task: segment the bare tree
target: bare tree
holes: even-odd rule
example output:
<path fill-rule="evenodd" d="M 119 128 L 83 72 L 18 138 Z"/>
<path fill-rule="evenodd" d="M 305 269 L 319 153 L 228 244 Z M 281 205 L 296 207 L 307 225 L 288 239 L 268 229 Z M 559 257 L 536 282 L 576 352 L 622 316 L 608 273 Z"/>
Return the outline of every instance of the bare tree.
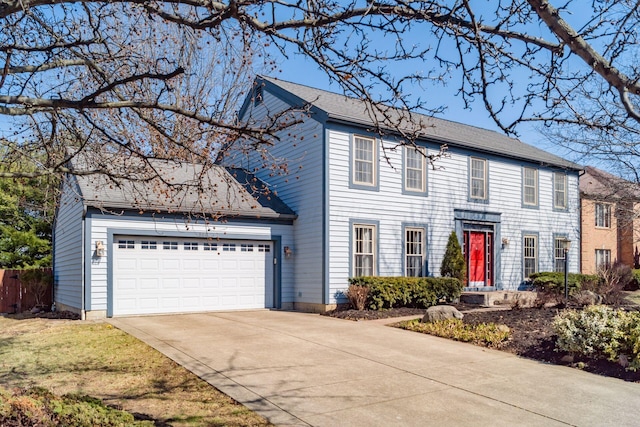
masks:
<path fill-rule="evenodd" d="M 635 142 L 640 124 L 638 50 L 639 4 L 630 0 L 585 1 L 567 0 L 555 7 L 547 0 L 496 0 L 479 3 L 462 0 L 448 1 L 362 0 L 252 1 L 156 0 L 134 1 L 6 0 L 0 3 L 2 30 L 0 34 L 0 115 L 12 120 L 11 131 L 4 134 L 5 159 L 24 157 L 42 159 L 36 174 L 65 173 L 70 144 L 76 153 L 98 147 L 140 158 L 187 158 L 205 163 L 213 161 L 238 138 L 260 145 L 275 143 L 279 130 L 296 123 L 296 111 L 283 112 L 260 126 L 237 122 L 233 114 L 240 100 L 249 90 L 256 57 L 267 67 L 273 65 L 267 52 L 306 55 L 348 94 L 367 101 L 377 131 L 401 133 L 409 144 L 425 130 L 415 116 L 391 114 L 396 110 L 436 114 L 445 106 L 428 98 L 428 84 L 446 84 L 469 106 L 479 102 L 503 131 L 514 135 L 520 123 L 540 123 L 556 134 L 581 133 L 605 136 L 604 141 L 615 151 L 615 140 Z M 105 166 L 97 162 L 81 173 L 104 171 Z M 214 65 L 214 72 L 203 76 L 202 71 Z M 3 176 L 17 176 L 21 172 L 5 172 Z M 426 96 L 415 96 L 422 88 Z"/>

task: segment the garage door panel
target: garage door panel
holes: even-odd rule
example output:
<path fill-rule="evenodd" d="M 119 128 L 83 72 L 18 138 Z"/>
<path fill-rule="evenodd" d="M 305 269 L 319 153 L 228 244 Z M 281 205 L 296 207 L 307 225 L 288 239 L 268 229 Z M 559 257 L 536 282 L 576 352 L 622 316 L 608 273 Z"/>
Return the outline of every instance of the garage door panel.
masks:
<path fill-rule="evenodd" d="M 145 271 L 158 271 L 160 267 L 159 260 L 156 258 L 157 259 L 140 258 L 139 262 L 139 266 L 140 270 Z"/>
<path fill-rule="evenodd" d="M 173 239 L 167 240 L 143 238 L 132 236 L 118 236 L 114 245 L 113 278 L 113 315 L 171 313 L 271 307 L 273 302 L 273 261 L 271 244 L 265 242 L 211 241 L 204 239 Z"/>
<path fill-rule="evenodd" d="M 180 287 L 180 278 L 178 277 L 174 277 L 172 278 L 166 278 L 162 279 L 162 289 L 164 290 L 179 289 Z"/>

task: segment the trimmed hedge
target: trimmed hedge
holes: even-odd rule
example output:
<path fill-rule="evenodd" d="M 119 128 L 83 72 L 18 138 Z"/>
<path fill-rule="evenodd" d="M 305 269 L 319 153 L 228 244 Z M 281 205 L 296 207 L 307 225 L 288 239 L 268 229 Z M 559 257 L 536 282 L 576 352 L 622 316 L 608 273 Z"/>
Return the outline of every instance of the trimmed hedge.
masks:
<path fill-rule="evenodd" d="M 368 277 L 350 278 L 348 283 L 352 286 L 365 286 L 369 288 L 369 293 L 366 305 L 370 310 L 379 310 L 398 307 L 410 307 L 427 308 L 436 304 L 442 300 L 450 302 L 459 297 L 464 287 L 457 278 L 443 277 Z"/>
<path fill-rule="evenodd" d="M 537 291 L 545 292 L 549 292 L 557 294 L 564 294 L 564 273 L 560 272 L 540 272 L 531 274 L 532 284 Z M 596 275 L 590 275 L 574 273 L 568 273 L 568 289 L 570 295 L 581 290 L 584 284 L 590 282 L 597 283 L 600 278 Z"/>

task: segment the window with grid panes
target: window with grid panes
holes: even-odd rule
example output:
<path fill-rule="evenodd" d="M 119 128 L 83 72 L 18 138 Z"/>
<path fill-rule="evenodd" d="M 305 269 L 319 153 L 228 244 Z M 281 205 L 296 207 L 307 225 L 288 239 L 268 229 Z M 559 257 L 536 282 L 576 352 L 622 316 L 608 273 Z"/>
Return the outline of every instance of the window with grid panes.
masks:
<path fill-rule="evenodd" d="M 424 258 L 425 254 L 424 239 L 425 235 L 424 228 L 412 228 L 405 228 L 405 250 L 406 254 L 405 267 L 405 275 L 411 277 L 420 277 L 424 276 Z"/>
<path fill-rule="evenodd" d="M 366 138 L 358 136 L 354 136 L 353 141 L 353 168 L 352 175 L 354 184 L 375 186 L 375 163 L 376 159 L 375 146 L 375 140 L 370 138 Z"/>
<path fill-rule="evenodd" d="M 353 274 L 355 277 L 362 276 L 373 276 L 375 271 L 375 225 L 365 225 L 355 224 L 353 231 L 353 267 L 354 271 Z"/>
<path fill-rule="evenodd" d="M 405 189 L 410 191 L 421 192 L 425 192 L 426 180 L 426 169 L 425 167 L 426 159 L 423 148 L 406 146 L 405 149 Z"/>
<path fill-rule="evenodd" d="M 487 200 L 487 162 L 485 159 L 471 158 L 470 163 L 470 198 L 472 199 Z"/>
<path fill-rule="evenodd" d="M 523 168 L 523 203 L 528 206 L 538 206 L 538 170 L 534 168 Z"/>
<path fill-rule="evenodd" d="M 524 273 L 524 277 L 528 277 L 537 272 L 538 258 L 537 236 L 533 235 L 525 235 L 523 239 L 523 257 Z"/>

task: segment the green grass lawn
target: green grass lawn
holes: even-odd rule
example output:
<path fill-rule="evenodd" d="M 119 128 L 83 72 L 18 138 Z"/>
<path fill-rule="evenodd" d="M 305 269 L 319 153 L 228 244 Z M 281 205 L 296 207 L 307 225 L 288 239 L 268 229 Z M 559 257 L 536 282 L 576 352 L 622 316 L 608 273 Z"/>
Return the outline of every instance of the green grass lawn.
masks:
<path fill-rule="evenodd" d="M 241 405 L 145 344 L 106 323 L 92 323 L 66 320 L 34 319 L 17 320 L 0 316 L 0 387 L 10 390 L 16 388 L 44 387 L 57 395 L 72 393 L 84 394 L 100 399 L 107 405 L 138 414 L 137 418 L 150 420 L 150 425 L 190 426 L 261 426 L 270 425 L 266 420 Z"/>

